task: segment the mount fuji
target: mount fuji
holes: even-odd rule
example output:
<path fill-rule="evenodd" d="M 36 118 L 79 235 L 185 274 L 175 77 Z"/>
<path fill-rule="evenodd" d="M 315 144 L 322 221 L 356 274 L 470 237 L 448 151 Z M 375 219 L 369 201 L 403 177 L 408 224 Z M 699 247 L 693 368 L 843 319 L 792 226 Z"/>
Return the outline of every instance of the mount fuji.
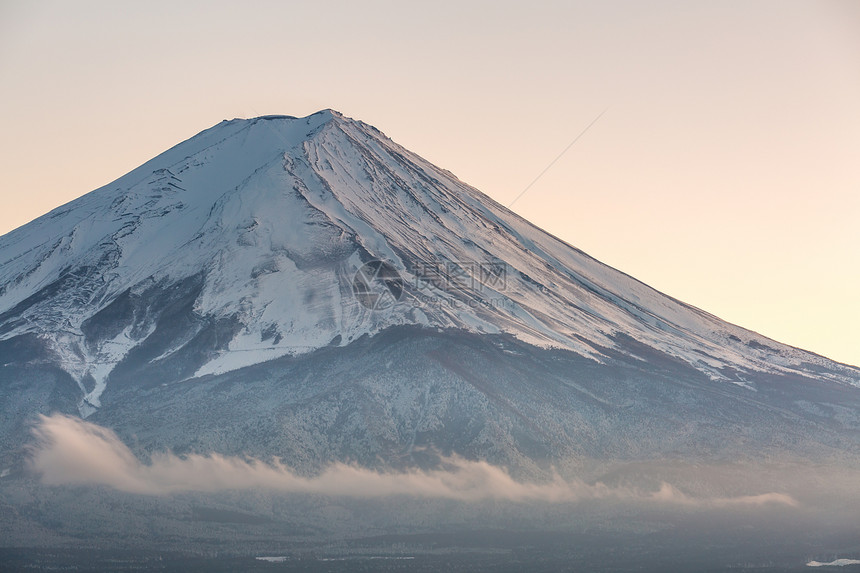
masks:
<path fill-rule="evenodd" d="M 517 474 L 533 475 L 581 458 L 640 459 L 674 456 L 702 459 L 785 455 L 827 460 L 860 454 L 860 370 L 769 339 L 665 295 L 548 234 L 455 177 L 396 144 L 373 127 L 328 109 L 303 118 L 272 116 L 224 121 L 167 151 L 111 183 L 0 237 L 0 465 L 17 465 L 35 415 L 63 412 L 112 428 L 141 455 L 161 450 L 277 457 L 309 474 L 337 460 L 392 467 L 433 464 L 433 451 L 503 464 Z"/>

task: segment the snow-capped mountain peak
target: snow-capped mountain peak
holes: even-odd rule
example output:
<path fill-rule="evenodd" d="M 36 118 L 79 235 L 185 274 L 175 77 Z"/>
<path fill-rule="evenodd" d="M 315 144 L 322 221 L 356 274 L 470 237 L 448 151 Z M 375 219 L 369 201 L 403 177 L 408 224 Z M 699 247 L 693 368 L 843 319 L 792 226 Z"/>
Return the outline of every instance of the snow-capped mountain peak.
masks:
<path fill-rule="evenodd" d="M 31 333 L 44 341 L 82 389 L 81 412 L 96 410 L 115 370 L 135 364 L 159 365 L 177 379 L 223 373 L 283 356 L 302 354 L 331 345 L 341 346 L 396 325 L 416 325 L 481 333 L 509 333 L 531 344 L 564 348 L 599 362 L 624 336 L 686 362 L 715 380 L 748 386 L 744 372 L 811 372 L 826 364 L 830 378 L 858 385 L 857 371 L 761 337 L 666 296 L 545 233 L 476 190 L 391 141 L 376 129 L 330 109 L 306 117 L 272 116 L 224 121 L 167 151 L 114 182 L 57 209 L 0 238 L 0 340 Z"/>

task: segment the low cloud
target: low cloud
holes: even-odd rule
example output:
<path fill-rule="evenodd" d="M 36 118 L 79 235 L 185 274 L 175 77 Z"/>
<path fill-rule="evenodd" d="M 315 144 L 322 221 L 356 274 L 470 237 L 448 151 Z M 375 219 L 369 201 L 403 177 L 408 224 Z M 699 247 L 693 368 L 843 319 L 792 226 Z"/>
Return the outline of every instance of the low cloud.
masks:
<path fill-rule="evenodd" d="M 693 498 L 665 482 L 655 492 L 563 479 L 558 475 L 543 483 L 525 483 L 514 480 L 505 469 L 482 461 L 471 461 L 457 457 L 447 458 L 443 469 L 382 472 L 340 463 L 333 464 L 316 477 L 301 477 L 278 460 L 267 462 L 256 459 L 223 456 L 218 454 L 178 456 L 168 452 L 154 454 L 149 464 L 141 462 L 113 431 L 74 417 L 59 415 L 41 416 L 33 431 L 35 442 L 30 449 L 29 466 L 46 485 L 100 485 L 135 494 L 162 495 L 179 492 L 210 492 L 256 488 L 282 492 L 369 498 L 391 496 L 405 496 L 472 501 L 487 500 L 568 502 L 589 499 L 610 499 L 709 507 L 778 505 L 796 506 L 797 502 L 789 495 L 777 493 L 721 498 Z"/>
<path fill-rule="evenodd" d="M 846 559 L 837 559 L 830 562 L 825 562 L 811 561 L 807 563 L 807 566 L 812 567 L 840 567 L 854 565 L 860 565 L 860 560 L 852 559 Z"/>
<path fill-rule="evenodd" d="M 731 497 L 722 497 L 700 498 L 690 496 L 683 493 L 664 481 L 658 491 L 653 493 L 648 496 L 650 500 L 668 502 L 687 505 L 705 505 L 713 507 L 746 506 L 760 506 L 774 504 L 798 507 L 798 503 L 792 496 L 782 493 L 771 492 L 762 494 Z"/>

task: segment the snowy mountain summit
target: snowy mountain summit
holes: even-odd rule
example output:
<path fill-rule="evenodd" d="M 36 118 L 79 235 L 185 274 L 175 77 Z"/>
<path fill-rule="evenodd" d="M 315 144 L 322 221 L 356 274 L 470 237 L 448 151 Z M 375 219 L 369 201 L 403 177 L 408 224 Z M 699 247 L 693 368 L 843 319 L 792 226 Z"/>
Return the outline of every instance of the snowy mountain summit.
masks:
<path fill-rule="evenodd" d="M 468 336 L 512 337 L 527 347 L 546 352 L 565 351 L 594 367 L 619 362 L 654 365 L 653 356 L 700 374 L 709 392 L 741 392 L 753 397 L 762 381 L 780 377 L 807 378 L 839 387 L 860 386 L 859 370 L 764 338 L 662 294 L 540 230 L 480 192 L 400 146 L 372 127 L 327 109 L 304 118 L 273 116 L 223 121 L 154 158 L 118 180 L 57 209 L 0 238 L 0 343 L 30 349 L 38 361 L 52 364 L 76 381 L 79 412 L 86 417 L 100 410 L 113 391 L 118 398 L 134 384 L 153 387 L 213 378 L 279 360 L 293 360 L 329 349 L 344 349 L 393 329 L 408 328 Z"/>

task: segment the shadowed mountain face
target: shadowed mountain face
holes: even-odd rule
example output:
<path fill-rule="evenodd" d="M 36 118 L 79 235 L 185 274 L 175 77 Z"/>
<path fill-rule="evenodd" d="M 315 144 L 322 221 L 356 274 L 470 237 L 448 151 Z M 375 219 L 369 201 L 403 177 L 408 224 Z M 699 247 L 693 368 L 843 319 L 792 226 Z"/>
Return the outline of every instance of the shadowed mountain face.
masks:
<path fill-rule="evenodd" d="M 265 459 L 276 453 L 300 471 L 314 473 L 334 460 L 355 461 L 361 466 L 383 468 L 436 467 L 440 457 L 458 454 L 512 469 L 518 478 L 537 479 L 555 469 L 576 471 L 580 460 L 627 460 L 679 458 L 689 461 L 729 460 L 746 461 L 789 456 L 822 462 L 860 455 L 860 398 L 855 388 L 795 375 L 761 375 L 756 378 L 757 392 L 732 384 L 720 385 L 681 361 L 653 351 L 632 340 L 620 340 L 600 364 L 569 351 L 537 348 L 507 335 L 483 335 L 451 330 L 440 332 L 414 327 L 392 327 L 373 337 L 364 337 L 344 347 L 331 347 L 184 383 L 141 385 L 134 373 L 120 380 L 91 421 L 120 430 L 125 443 L 136 443 L 141 455 L 171 447 L 179 453 L 214 452 Z M 629 352 L 648 360 L 630 359 Z"/>
<path fill-rule="evenodd" d="M 125 176 L 0 238 L 0 390 L 3 427 L 0 464 L 16 465 L 35 414 L 56 411 L 80 415 L 114 430 L 142 456 L 159 450 L 279 457 L 301 472 L 311 473 L 336 460 L 375 467 L 433 466 L 441 455 L 457 454 L 510 467 L 515 474 L 535 476 L 582 459 L 751 459 L 763 455 L 835 460 L 860 454 L 860 370 L 761 337 L 664 295 L 541 231 L 474 189 L 392 142 L 374 128 L 325 110 L 303 119 L 281 116 L 223 122 L 174 147 Z"/>

